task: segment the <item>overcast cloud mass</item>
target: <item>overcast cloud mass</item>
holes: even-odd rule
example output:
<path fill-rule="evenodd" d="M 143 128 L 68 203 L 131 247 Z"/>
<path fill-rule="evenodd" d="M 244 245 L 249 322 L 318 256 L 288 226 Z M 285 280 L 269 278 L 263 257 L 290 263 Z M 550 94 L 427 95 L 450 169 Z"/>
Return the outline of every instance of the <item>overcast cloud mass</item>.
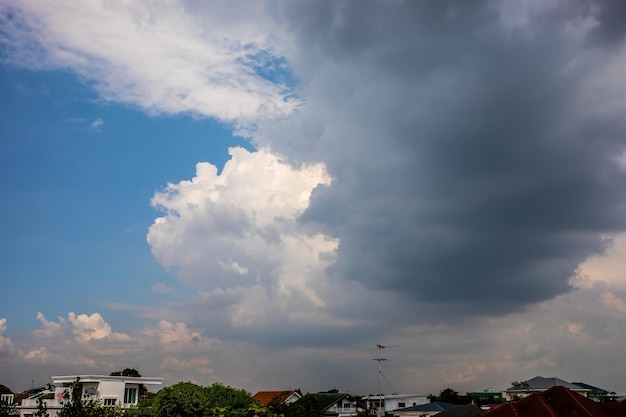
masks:
<path fill-rule="evenodd" d="M 508 388 L 510 382 L 540 375 L 587 382 L 625 395 L 623 347 L 626 343 L 626 73 L 626 8 L 621 1 L 427 2 L 380 1 L 294 2 L 111 1 L 71 2 L 0 0 L 0 55 L 4 71 L 67 72 L 94 94 L 97 106 L 132 109 L 156 119 L 192 116 L 185 124 L 209 119 L 249 142 L 247 149 L 232 144 L 225 164 L 197 157 L 194 176 L 162 182 L 151 197 L 152 217 L 143 219 L 145 243 L 170 280 L 143 276 L 135 303 L 107 296 L 84 312 L 57 293 L 56 318 L 48 317 L 45 307 L 32 306 L 32 327 L 11 328 L 18 303 L 3 294 L 0 323 L 0 382 L 19 391 L 33 379 L 61 373 L 106 373 L 129 366 L 172 383 L 191 380 L 205 385 L 217 381 L 251 390 L 290 388 L 315 391 L 334 387 L 357 394 L 374 393 L 377 381 L 375 344 L 399 346 L 385 351 L 389 392 L 435 393 L 449 385 L 458 391 Z M 79 122 L 105 133 L 111 127 L 106 117 Z"/>

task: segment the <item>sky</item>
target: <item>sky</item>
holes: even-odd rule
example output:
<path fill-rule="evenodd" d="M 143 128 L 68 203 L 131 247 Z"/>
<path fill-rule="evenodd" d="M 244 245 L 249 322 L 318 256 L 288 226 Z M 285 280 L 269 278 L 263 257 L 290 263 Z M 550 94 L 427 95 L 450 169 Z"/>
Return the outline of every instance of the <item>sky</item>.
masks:
<path fill-rule="evenodd" d="M 616 0 L 466 1 L 291 1 L 107 0 L 100 1 L 0 0 L 0 173 L 4 181 L 0 217 L 0 382 L 15 391 L 45 385 L 53 375 L 100 374 L 131 367 L 145 376 L 163 377 L 166 385 L 188 380 L 204 386 L 217 382 L 252 391 L 297 388 L 310 393 L 333 388 L 359 395 L 378 393 L 377 344 L 384 344 L 383 393 L 437 393 L 446 386 L 462 392 L 504 388 L 537 375 L 587 383 L 626 395 L 624 348 L 626 344 L 626 116 L 626 3 Z"/>

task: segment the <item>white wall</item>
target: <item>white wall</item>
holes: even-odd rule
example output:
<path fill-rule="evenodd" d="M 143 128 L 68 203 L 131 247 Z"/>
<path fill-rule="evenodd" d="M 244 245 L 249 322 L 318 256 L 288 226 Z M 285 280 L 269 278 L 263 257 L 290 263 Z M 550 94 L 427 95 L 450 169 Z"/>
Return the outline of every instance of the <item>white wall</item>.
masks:
<path fill-rule="evenodd" d="M 124 395 L 124 386 L 125 384 L 121 381 L 100 381 L 99 393 L 100 400 L 109 399 L 111 398 L 116 399 L 116 405 L 121 406 L 123 401 Z"/>

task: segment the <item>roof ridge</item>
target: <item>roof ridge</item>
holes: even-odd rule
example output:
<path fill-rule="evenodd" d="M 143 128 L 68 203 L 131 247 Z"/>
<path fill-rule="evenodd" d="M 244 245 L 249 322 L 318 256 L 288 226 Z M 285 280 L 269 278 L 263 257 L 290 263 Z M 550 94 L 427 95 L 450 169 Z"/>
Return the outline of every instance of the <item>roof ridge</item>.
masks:
<path fill-rule="evenodd" d="M 545 395 L 538 395 L 537 397 L 539 401 L 545 408 L 551 416 L 555 417 L 559 417 L 554 411 L 553 407 L 550 405 L 544 396 Z"/>
<path fill-rule="evenodd" d="M 582 398 L 586 398 L 581 395 L 574 392 L 570 390 L 566 390 L 570 396 L 589 416 L 593 416 L 594 414 L 595 413 L 591 412 L 581 400 Z"/>
<path fill-rule="evenodd" d="M 508 403 L 511 405 L 511 409 L 516 417 L 522 417 L 522 416 L 518 410 L 517 411 L 517 407 L 518 403 L 516 402 L 515 402 Z"/>

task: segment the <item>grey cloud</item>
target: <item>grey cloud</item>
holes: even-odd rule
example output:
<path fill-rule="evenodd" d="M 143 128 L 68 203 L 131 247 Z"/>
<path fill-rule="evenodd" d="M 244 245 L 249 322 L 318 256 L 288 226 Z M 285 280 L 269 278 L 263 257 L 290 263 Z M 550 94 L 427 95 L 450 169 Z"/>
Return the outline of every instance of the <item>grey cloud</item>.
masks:
<path fill-rule="evenodd" d="M 301 220 L 340 238 L 338 261 L 328 272 L 336 279 L 348 279 L 374 289 L 399 293 L 422 314 L 405 320 L 438 320 L 444 307 L 450 317 L 508 313 L 572 290 L 569 281 L 579 263 L 606 247 L 599 234 L 625 230 L 626 174 L 614 159 L 624 148 L 624 123 L 615 116 L 596 117 L 582 91 L 587 76 L 603 68 L 601 61 L 583 70 L 567 70 L 573 61 L 583 56 L 586 45 L 564 36 L 563 27 L 587 9 L 556 8 L 532 19 L 526 28 L 512 30 L 499 24 L 496 9 L 475 3 L 372 3 L 349 3 L 311 4 L 286 10 L 306 56 L 296 63 L 318 60 L 316 75 L 307 87 L 308 107 L 282 126 L 268 125 L 264 135 L 274 148 L 296 159 L 322 159 L 336 181 L 313 194 L 310 207 Z"/>
<path fill-rule="evenodd" d="M 626 3 L 618 0 L 609 0 L 594 3 L 596 9 L 595 18 L 597 25 L 593 30 L 591 34 L 592 39 L 601 43 L 621 43 L 624 39 L 624 35 L 626 35 L 626 27 L 624 24 L 626 17 Z"/>

